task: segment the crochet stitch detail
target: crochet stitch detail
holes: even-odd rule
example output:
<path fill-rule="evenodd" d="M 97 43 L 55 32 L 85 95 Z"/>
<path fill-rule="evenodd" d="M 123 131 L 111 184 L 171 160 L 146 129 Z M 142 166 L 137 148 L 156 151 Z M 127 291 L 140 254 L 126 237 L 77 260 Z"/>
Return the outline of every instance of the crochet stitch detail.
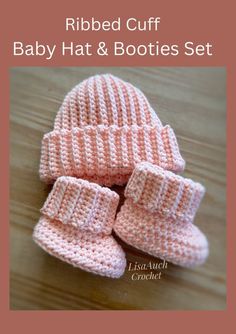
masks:
<path fill-rule="evenodd" d="M 181 156 L 174 132 L 168 125 L 164 127 L 142 92 L 131 84 L 109 74 L 92 76 L 85 80 L 72 89 L 66 96 L 62 105 L 55 118 L 54 129 L 43 137 L 39 172 L 42 180 L 48 183 L 52 183 L 59 177 L 63 175 L 73 176 L 86 179 L 93 182 L 108 186 L 115 184 L 122 185 L 126 183 L 136 164 L 142 161 L 147 161 L 173 171 L 180 171 L 184 170 L 185 162 Z"/>
<path fill-rule="evenodd" d="M 56 182 L 44 205 L 40 212 L 49 218 L 57 220 L 65 224 L 69 224 L 79 228 L 82 230 L 91 232 L 107 234 L 107 235 L 111 234 L 113 224 L 119 200 L 118 194 L 107 188 L 103 188 L 96 184 L 85 181 L 87 180 L 76 179 L 72 177 L 59 177 Z"/>
<path fill-rule="evenodd" d="M 120 277 L 125 271 L 126 261 L 124 252 L 111 235 L 113 225 L 119 199 L 119 195 L 107 188 L 103 188 L 97 184 L 71 177 L 64 176 L 57 179 L 46 201 L 41 210 L 42 215 L 34 230 L 33 238 L 38 245 L 50 254 L 76 267 L 80 267 L 81 269 L 105 276 L 116 278 Z"/>
<path fill-rule="evenodd" d="M 166 169 L 180 171 L 184 168 L 184 161 L 180 155 L 176 139 L 173 130 L 168 126 L 161 129 L 156 126 L 147 126 L 139 127 L 134 125 L 130 127 L 122 127 L 112 126 L 108 128 L 103 126 L 79 128 L 75 128 L 71 131 L 65 130 L 58 132 L 54 131 L 44 136 L 42 147 L 42 152 L 40 170 L 41 177 L 44 181 L 53 180 L 62 175 L 80 176 L 93 181 L 94 175 L 99 177 L 114 176 L 118 175 L 125 176 L 131 174 L 136 163 L 143 161 L 149 161 Z"/>
<path fill-rule="evenodd" d="M 205 188 L 199 183 L 187 178 L 184 178 L 169 171 L 166 171 L 157 166 L 153 166 L 152 164 L 144 162 L 137 165 L 126 187 L 125 194 L 126 198 L 132 198 L 134 203 L 136 203 L 152 213 L 158 212 L 161 217 L 181 220 L 192 223 L 203 196 L 205 192 Z"/>
<path fill-rule="evenodd" d="M 144 162 L 137 165 L 126 187 L 125 194 L 126 200 L 117 216 L 114 227 L 115 231 L 119 237 L 129 244 L 143 251 L 155 256 L 185 267 L 192 267 L 204 263 L 208 255 L 208 243 L 206 238 L 202 232 L 193 224 L 193 220 L 205 191 L 204 187 L 200 184 L 153 165 L 149 163 Z"/>

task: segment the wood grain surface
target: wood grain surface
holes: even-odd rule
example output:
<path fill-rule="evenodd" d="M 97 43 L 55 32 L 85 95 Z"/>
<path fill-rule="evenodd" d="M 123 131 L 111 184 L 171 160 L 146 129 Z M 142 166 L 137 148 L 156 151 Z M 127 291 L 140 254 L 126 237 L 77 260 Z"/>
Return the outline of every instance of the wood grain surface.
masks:
<path fill-rule="evenodd" d="M 59 310 L 106 309 L 123 310 L 136 309 L 171 310 L 224 309 L 226 304 L 226 205 L 225 200 L 226 176 L 225 149 L 226 145 L 225 130 L 226 112 L 225 89 L 226 74 L 224 68 L 81 68 L 12 68 L 10 72 L 11 85 L 10 152 L 11 183 L 10 188 L 10 234 L 11 238 L 10 249 L 10 308 L 18 310 Z M 162 272 L 160 280 L 132 280 L 132 272 L 127 270 L 122 278 L 115 280 L 94 275 L 73 267 L 49 255 L 38 247 L 32 240 L 32 231 L 40 216 L 39 212 L 51 188 L 40 182 L 38 172 L 41 140 L 44 133 L 51 131 L 56 113 L 66 93 L 76 84 L 91 74 L 110 72 L 134 84 L 144 92 L 164 124 L 169 124 L 174 128 L 182 153 L 187 163 L 184 175 L 202 183 L 206 186 L 207 191 L 196 217 L 195 222 L 208 237 L 210 246 L 210 255 L 205 265 L 195 269 L 185 269 L 169 264 Z M 156 263 L 160 261 L 126 245 L 117 238 L 126 252 L 128 263 Z M 115 187 L 117 191 L 122 194 L 123 188 Z"/>

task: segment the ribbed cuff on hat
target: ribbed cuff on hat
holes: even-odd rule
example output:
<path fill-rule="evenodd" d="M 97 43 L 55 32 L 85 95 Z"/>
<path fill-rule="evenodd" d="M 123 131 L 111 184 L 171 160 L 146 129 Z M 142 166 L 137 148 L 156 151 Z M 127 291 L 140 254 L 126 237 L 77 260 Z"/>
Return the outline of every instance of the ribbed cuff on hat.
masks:
<path fill-rule="evenodd" d="M 121 184 L 126 182 L 128 177 L 132 172 L 136 163 L 143 161 L 148 161 L 165 169 L 175 171 L 183 171 L 185 163 L 180 154 L 175 134 L 169 125 L 161 128 L 157 125 L 153 126 L 135 126 L 137 125 L 119 127 L 98 125 L 100 126 L 87 126 L 83 128 L 75 128 L 68 130 L 53 131 L 45 135 L 42 142 L 42 149 L 40 165 L 40 176 L 43 181 L 47 182 L 51 182 L 63 175 L 74 176 L 99 181 L 101 179 L 101 184 L 109 185 L 116 184 L 119 179 Z"/>
<path fill-rule="evenodd" d="M 68 224 L 78 228 L 83 231 L 88 231 L 96 233 L 111 234 L 117 207 L 119 200 L 119 195 L 107 188 L 104 188 L 94 183 L 91 183 L 85 180 L 82 180 L 71 177 L 60 177 L 56 181 L 50 194 L 40 212 L 51 219 L 60 221 L 64 224 Z"/>
<path fill-rule="evenodd" d="M 184 178 L 169 171 L 166 171 L 159 167 L 148 163 L 144 162 L 137 165 L 126 187 L 125 196 L 132 199 L 134 203 L 153 213 L 157 213 L 162 217 L 182 221 L 192 222 L 206 189 L 199 183 L 195 182 L 190 179 Z"/>

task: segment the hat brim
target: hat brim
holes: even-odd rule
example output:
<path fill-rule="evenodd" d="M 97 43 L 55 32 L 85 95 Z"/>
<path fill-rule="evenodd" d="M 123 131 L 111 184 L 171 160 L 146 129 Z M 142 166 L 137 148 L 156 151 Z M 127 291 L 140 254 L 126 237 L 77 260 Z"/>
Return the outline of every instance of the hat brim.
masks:
<path fill-rule="evenodd" d="M 168 125 L 162 128 L 157 125 L 151 126 L 135 126 L 135 125 L 119 127 L 114 125 L 108 127 L 100 125 L 98 126 L 87 126 L 83 128 L 73 128 L 70 130 L 63 130 L 53 131 L 45 135 L 42 142 L 42 146 L 40 166 L 40 176 L 43 181 L 48 183 L 52 182 L 62 175 L 80 177 L 106 186 L 119 185 L 124 185 L 127 181 L 133 170 L 136 164 L 142 161 L 147 161 L 168 170 L 178 172 L 184 169 L 185 163 L 180 153 L 176 138 L 173 130 Z"/>

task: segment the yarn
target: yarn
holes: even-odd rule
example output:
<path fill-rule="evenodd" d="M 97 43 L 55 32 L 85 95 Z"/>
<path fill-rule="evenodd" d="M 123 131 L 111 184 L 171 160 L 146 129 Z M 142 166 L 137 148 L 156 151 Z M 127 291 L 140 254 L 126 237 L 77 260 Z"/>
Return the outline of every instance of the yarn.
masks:
<path fill-rule="evenodd" d="M 181 156 L 174 132 L 169 125 L 164 127 L 142 92 L 131 84 L 109 74 L 93 76 L 85 80 L 72 89 L 67 95 L 56 117 L 53 130 L 43 136 L 40 166 L 40 176 L 42 180 L 48 183 L 52 182 L 62 175 L 72 176 L 85 179 L 103 185 L 110 186 L 114 184 L 123 185 L 127 182 L 136 164 L 142 161 L 147 161 L 173 171 L 183 171 L 185 163 Z"/>
<path fill-rule="evenodd" d="M 34 230 L 33 238 L 37 244 L 50 254 L 74 266 L 93 273 L 114 278 L 120 277 L 124 272 L 126 264 L 125 255 L 122 249 L 117 243 L 111 235 L 113 225 L 117 207 L 119 200 L 119 196 L 115 192 L 88 181 L 65 176 L 57 179 L 44 205 L 41 210 L 42 215 Z"/>
<path fill-rule="evenodd" d="M 120 277 L 124 272 L 126 264 L 125 254 L 111 234 L 113 228 L 121 239 L 133 246 L 152 255 L 185 267 L 191 267 L 202 264 L 208 256 L 208 242 L 205 235 L 192 223 L 205 191 L 201 184 L 172 173 L 184 170 L 185 162 L 180 153 L 174 132 L 169 125 L 163 126 L 160 120 L 141 91 L 132 85 L 109 74 L 90 77 L 73 88 L 66 96 L 55 118 L 54 129 L 43 137 L 39 172 L 42 180 L 49 183 L 56 181 L 41 211 L 42 215 L 34 230 L 33 238 L 37 244 L 50 254 L 74 266 L 93 273 L 114 278 Z M 122 185 L 128 182 L 125 191 L 126 200 L 115 220 L 119 197 L 116 193 L 102 186 Z"/>
<path fill-rule="evenodd" d="M 139 249 L 152 255 L 166 260 L 182 266 L 189 267 L 202 264 L 206 259 L 208 255 L 208 243 L 204 234 L 192 223 L 205 191 L 204 187 L 199 183 L 193 181 L 170 172 L 146 162 L 143 162 L 137 165 L 125 189 L 125 202 L 117 216 L 114 227 L 115 231 L 119 237 L 129 244 Z"/>

